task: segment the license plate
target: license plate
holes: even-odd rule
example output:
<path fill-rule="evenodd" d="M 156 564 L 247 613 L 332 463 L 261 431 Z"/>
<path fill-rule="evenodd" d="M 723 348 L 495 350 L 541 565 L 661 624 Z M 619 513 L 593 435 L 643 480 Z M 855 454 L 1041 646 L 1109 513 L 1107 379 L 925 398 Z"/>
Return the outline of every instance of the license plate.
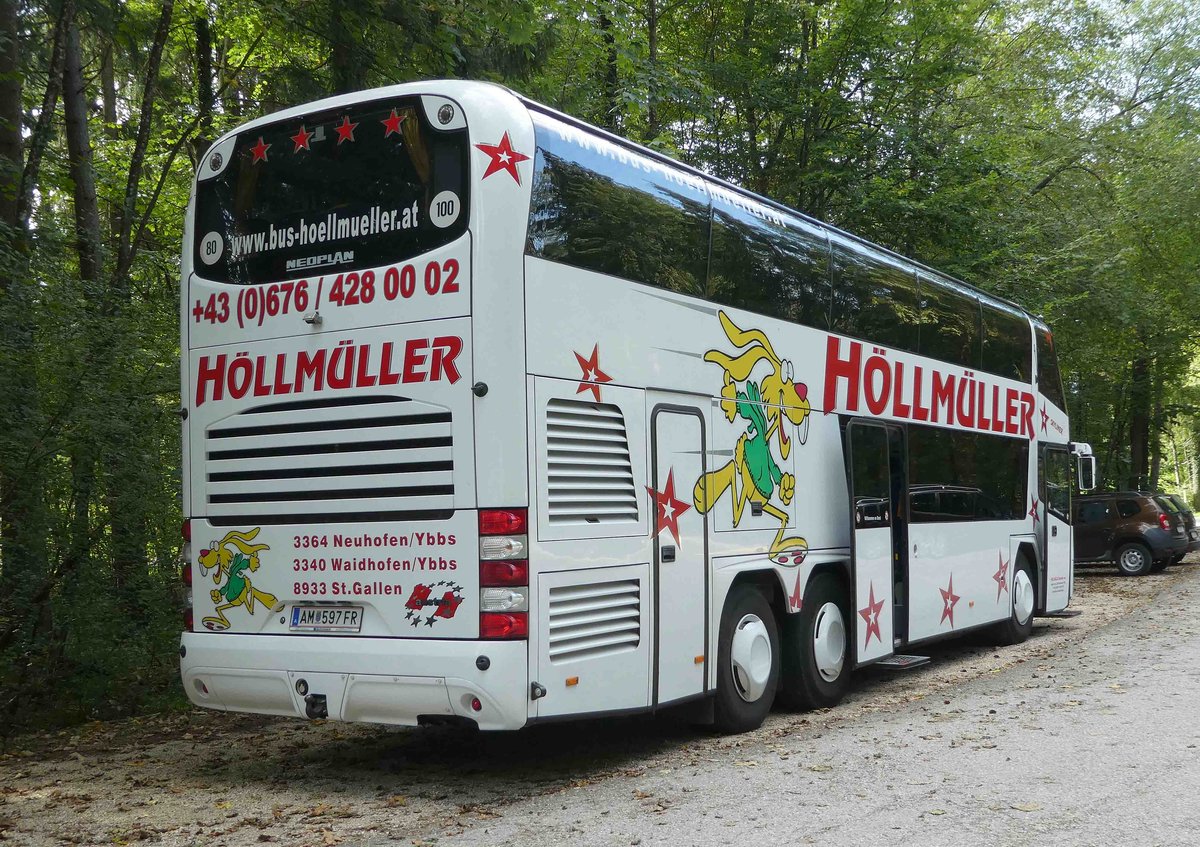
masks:
<path fill-rule="evenodd" d="M 363 606 L 293 606 L 289 627 L 293 631 L 322 632 L 360 632 L 363 614 Z"/>

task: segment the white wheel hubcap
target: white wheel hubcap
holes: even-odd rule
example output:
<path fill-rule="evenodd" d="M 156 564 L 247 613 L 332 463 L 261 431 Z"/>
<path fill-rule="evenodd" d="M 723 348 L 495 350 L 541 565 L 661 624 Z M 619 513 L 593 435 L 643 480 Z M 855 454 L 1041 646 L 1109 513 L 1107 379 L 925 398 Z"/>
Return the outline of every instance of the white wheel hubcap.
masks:
<path fill-rule="evenodd" d="M 1031 580 L 1026 570 L 1018 569 L 1014 577 L 1013 588 L 1013 608 L 1017 624 L 1024 625 L 1032 615 L 1034 607 L 1034 592 Z"/>
<path fill-rule="evenodd" d="M 764 623 L 756 614 L 745 614 L 734 629 L 730 653 L 733 677 L 737 691 L 745 702 L 755 702 L 762 696 L 770 677 L 773 660 L 769 633 Z"/>
<path fill-rule="evenodd" d="M 835 682 L 841 674 L 845 656 L 846 640 L 844 620 L 840 609 L 835 603 L 827 602 L 818 610 L 815 620 L 813 636 L 813 654 L 816 667 L 821 677 L 827 682 Z"/>

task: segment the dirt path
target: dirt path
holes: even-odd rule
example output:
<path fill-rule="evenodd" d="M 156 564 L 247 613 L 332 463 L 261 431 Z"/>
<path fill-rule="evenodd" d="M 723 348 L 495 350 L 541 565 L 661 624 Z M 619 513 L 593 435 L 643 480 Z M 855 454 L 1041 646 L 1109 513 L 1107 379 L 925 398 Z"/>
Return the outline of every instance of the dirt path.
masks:
<path fill-rule="evenodd" d="M 1084 612 L 1079 618 L 1038 621 L 1028 643 L 1003 650 L 960 643 L 934 647 L 932 666 L 900 675 L 873 669 L 860 674 L 847 701 L 838 709 L 802 715 L 775 712 L 759 731 L 734 738 L 712 737 L 662 719 L 607 721 L 547 726 L 513 734 L 482 736 L 446 729 L 411 730 L 230 715 L 194 710 L 183 714 L 87 725 L 70 731 L 15 739 L 0 756 L 0 842 L 27 845 L 87 844 L 244 845 L 277 842 L 292 845 L 428 844 L 503 817 L 507 806 L 532 797 L 580 790 L 605 780 L 628 780 L 685 767 L 737 767 L 748 752 L 785 736 L 821 733 L 865 715 L 925 697 L 952 698 L 955 685 L 1021 663 L 1035 663 L 1035 673 L 1054 673 L 1039 663 L 1050 653 L 1123 616 L 1184 577 L 1194 564 L 1159 575 L 1126 580 L 1102 571 L 1077 573 L 1075 607 Z"/>

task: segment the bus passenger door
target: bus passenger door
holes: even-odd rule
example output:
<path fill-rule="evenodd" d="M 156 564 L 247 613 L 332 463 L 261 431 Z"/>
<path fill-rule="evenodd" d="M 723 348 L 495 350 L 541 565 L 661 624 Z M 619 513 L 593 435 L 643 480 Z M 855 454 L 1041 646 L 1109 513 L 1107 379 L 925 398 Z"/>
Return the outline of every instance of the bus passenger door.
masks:
<path fill-rule="evenodd" d="M 1035 510 L 1035 518 L 1040 511 L 1041 523 L 1039 541 L 1041 545 L 1043 566 L 1039 589 L 1039 609 L 1044 612 L 1054 612 L 1067 608 L 1072 592 L 1073 562 L 1073 535 L 1070 523 L 1071 495 L 1075 482 L 1071 457 L 1065 446 L 1046 445 L 1039 456 L 1040 508 Z"/>
<path fill-rule="evenodd" d="M 653 584 L 656 601 L 656 631 L 654 661 L 654 704 L 664 704 L 702 694 L 706 689 L 708 584 L 707 517 L 693 506 L 693 488 L 705 471 L 705 429 L 701 409 L 686 406 L 658 404 L 652 413 L 652 468 L 651 515 L 654 544 Z"/>
<path fill-rule="evenodd" d="M 906 600 L 908 591 L 906 523 L 907 508 L 903 440 L 903 431 L 897 427 L 854 421 L 847 428 L 847 473 L 851 512 L 854 603 L 851 613 L 856 627 L 857 663 L 860 665 L 893 654 L 895 639 L 904 639 L 907 626 Z"/>

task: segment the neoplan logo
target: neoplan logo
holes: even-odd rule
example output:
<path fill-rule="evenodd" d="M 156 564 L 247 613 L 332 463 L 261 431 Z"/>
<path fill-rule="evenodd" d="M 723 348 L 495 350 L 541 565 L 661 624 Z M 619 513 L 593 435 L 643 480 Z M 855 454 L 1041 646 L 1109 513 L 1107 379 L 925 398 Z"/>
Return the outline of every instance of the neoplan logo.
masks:
<path fill-rule="evenodd" d="M 354 260 L 354 251 L 348 250 L 325 254 L 320 254 L 288 260 L 285 267 L 289 271 L 323 267 L 351 262 Z"/>

